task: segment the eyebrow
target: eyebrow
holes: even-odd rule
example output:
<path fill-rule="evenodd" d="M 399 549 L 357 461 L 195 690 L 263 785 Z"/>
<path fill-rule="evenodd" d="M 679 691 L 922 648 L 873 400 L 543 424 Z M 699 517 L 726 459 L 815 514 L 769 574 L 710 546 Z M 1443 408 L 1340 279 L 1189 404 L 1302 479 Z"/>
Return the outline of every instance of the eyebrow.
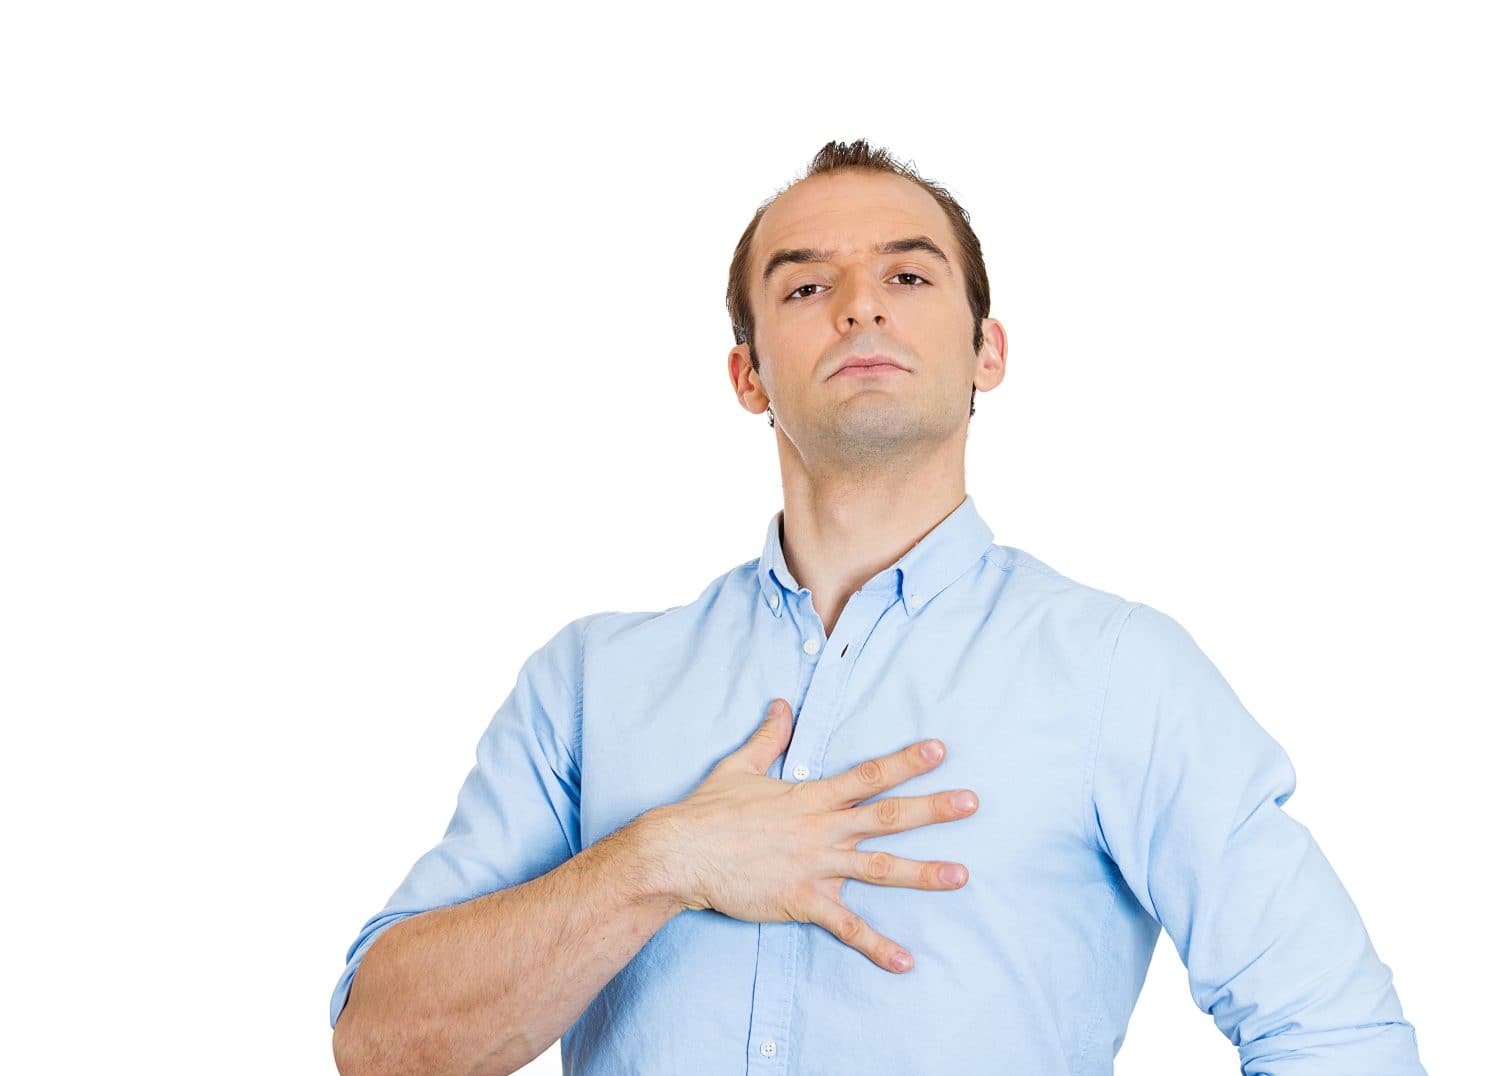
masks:
<path fill-rule="evenodd" d="M 762 277 L 763 287 L 767 286 L 774 273 L 784 265 L 826 262 L 832 258 L 834 252 L 830 250 L 815 250 L 810 248 L 778 249 L 768 259 Z M 937 244 L 927 236 L 914 236 L 874 245 L 869 249 L 872 254 L 894 254 L 921 251 L 932 255 L 941 261 L 951 277 L 952 271 L 948 258 Z"/>

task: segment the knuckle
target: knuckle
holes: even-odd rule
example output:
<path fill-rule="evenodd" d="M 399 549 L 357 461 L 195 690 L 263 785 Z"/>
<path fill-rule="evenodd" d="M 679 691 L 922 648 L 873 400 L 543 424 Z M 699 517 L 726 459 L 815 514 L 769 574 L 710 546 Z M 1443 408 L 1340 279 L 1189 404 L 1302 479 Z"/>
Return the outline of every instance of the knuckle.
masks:
<path fill-rule="evenodd" d="M 837 916 L 834 925 L 837 936 L 846 943 L 851 943 L 859 934 L 861 922 L 858 916 L 851 912 L 845 912 Z"/>
<path fill-rule="evenodd" d="M 894 870 L 895 860 L 890 854 L 883 851 L 878 851 L 871 854 L 866 863 L 866 869 L 867 877 L 877 879 L 888 878 Z"/>
<path fill-rule="evenodd" d="M 882 764 L 877 760 L 865 760 L 858 768 L 858 774 L 862 781 L 871 786 L 876 786 L 881 783 L 884 772 Z"/>
<path fill-rule="evenodd" d="M 897 798 L 891 797 L 882 800 L 877 803 L 875 813 L 879 822 L 886 826 L 895 826 L 901 818 L 901 804 Z"/>
<path fill-rule="evenodd" d="M 923 864 L 919 871 L 919 883 L 926 888 L 940 888 L 940 864 L 933 862 Z"/>

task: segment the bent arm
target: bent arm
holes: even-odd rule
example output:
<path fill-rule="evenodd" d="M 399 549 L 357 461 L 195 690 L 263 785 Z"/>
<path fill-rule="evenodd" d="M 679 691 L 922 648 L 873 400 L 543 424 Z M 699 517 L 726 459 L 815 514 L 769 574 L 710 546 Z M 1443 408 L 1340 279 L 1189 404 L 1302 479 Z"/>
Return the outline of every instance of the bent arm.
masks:
<path fill-rule="evenodd" d="M 1377 1073 L 1387 1076 L 1424 1076 L 1411 1024 L 1404 1019 L 1389 967 L 1379 959 L 1351 898 L 1308 829 L 1282 809 L 1295 787 L 1295 773 L 1286 752 L 1248 713 L 1224 679 L 1180 623 L 1139 602 L 1126 612 L 1116 646 L 1101 718 L 1093 783 L 1094 826 L 1099 846 L 1114 860 L 1133 895 L 1170 935 L 1187 969 L 1193 999 L 1237 1048 L 1245 1076 L 1300 1076 Z"/>
<path fill-rule="evenodd" d="M 511 888 L 407 918 L 387 929 L 366 952 L 334 1031 L 334 1057 L 342 1076 L 377 1076 L 409 1072 L 481 1074 L 514 1072 L 541 1054 L 567 1030 L 604 986 L 681 907 L 663 884 L 647 820 L 650 811 L 544 875 Z"/>

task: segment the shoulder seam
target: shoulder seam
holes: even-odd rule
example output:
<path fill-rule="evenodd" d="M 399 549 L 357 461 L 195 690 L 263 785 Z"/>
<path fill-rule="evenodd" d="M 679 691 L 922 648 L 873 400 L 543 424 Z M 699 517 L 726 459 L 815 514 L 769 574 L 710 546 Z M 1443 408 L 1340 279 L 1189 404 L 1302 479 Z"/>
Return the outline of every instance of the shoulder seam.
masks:
<path fill-rule="evenodd" d="M 1115 659 L 1125 627 L 1131 618 L 1146 603 L 1135 601 L 1125 603 L 1125 613 L 1120 618 L 1106 661 L 1099 706 L 1089 750 L 1084 787 L 1084 796 L 1082 822 L 1085 841 L 1088 846 L 1097 848 L 1096 829 L 1093 821 L 1098 754 L 1103 734 L 1103 721 L 1111 686 Z"/>
<path fill-rule="evenodd" d="M 1050 577 L 1064 580 L 1070 582 L 1076 582 L 1054 568 L 1022 553 L 1014 558 L 1010 563 L 1012 567 L 1026 570 Z"/>
<path fill-rule="evenodd" d="M 588 637 L 594 621 L 607 614 L 600 613 L 589 616 L 584 620 L 582 637 L 579 646 L 573 684 L 575 704 L 569 747 L 574 767 L 579 775 L 580 786 L 583 779 L 582 769 L 580 760 L 582 751 L 583 678 Z"/>
<path fill-rule="evenodd" d="M 1005 559 L 1002 547 L 993 542 L 989 547 L 984 550 L 980 557 L 985 561 L 997 567 L 1004 572 L 1011 572 L 1015 565 L 1015 561 Z"/>

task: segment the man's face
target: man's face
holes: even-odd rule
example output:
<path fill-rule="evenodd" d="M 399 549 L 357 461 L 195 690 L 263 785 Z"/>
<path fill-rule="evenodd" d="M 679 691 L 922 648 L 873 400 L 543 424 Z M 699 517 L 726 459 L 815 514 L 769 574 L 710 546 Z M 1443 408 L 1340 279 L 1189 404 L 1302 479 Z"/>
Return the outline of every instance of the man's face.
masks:
<path fill-rule="evenodd" d="M 893 175 L 860 171 L 811 177 L 781 195 L 763 215 L 753 242 L 749 283 L 759 375 L 749 372 L 746 344 L 731 351 L 731 374 L 743 399 L 759 387 L 775 414 L 777 426 L 808 463 L 880 464 L 961 435 L 968 420 L 972 384 L 992 388 L 1004 370 L 982 369 L 984 351 L 1004 348 L 998 322 L 985 318 L 986 346 L 977 357 L 973 345 L 973 317 L 967 302 L 957 246 L 946 216 L 933 197 L 915 183 Z M 849 358 L 883 356 L 894 364 L 863 373 L 837 371 Z M 879 245 L 918 238 L 929 240 L 942 254 L 924 249 L 878 252 Z M 785 261 L 778 251 L 819 252 Z"/>

